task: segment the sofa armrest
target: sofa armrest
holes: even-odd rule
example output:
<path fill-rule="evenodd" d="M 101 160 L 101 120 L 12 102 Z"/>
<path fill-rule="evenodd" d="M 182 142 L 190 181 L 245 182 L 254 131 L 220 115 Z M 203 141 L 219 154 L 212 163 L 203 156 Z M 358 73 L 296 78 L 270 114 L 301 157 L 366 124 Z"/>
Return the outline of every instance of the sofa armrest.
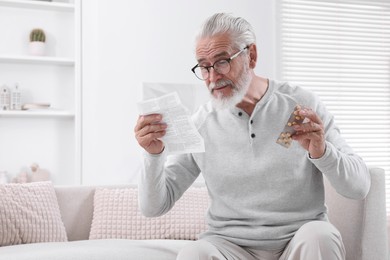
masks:
<path fill-rule="evenodd" d="M 388 245 L 386 215 L 386 205 L 385 182 L 385 173 L 383 169 L 379 168 L 370 168 L 371 180 L 371 188 L 365 200 L 363 231 L 362 242 L 362 260 L 375 259 L 388 259 Z"/>
<path fill-rule="evenodd" d="M 387 245 L 386 220 L 385 191 L 384 170 L 379 168 L 370 168 L 371 182 L 371 187 L 367 197 L 363 200 L 354 200 L 346 198 L 337 193 L 325 178 L 325 198 L 328 209 L 330 222 L 336 226 L 342 235 L 347 255 L 345 260 L 360 260 L 387 259 L 388 250 Z"/>

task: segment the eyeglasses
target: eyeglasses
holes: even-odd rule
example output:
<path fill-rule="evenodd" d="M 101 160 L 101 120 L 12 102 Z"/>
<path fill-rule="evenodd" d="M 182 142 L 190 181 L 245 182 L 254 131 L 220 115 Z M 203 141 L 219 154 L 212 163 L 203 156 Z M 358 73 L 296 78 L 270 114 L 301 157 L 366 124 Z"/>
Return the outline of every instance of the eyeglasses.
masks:
<path fill-rule="evenodd" d="M 206 80 L 209 78 L 210 74 L 210 68 L 213 68 L 217 73 L 222 74 L 226 74 L 230 72 L 231 67 L 230 63 L 233 59 L 237 57 L 245 50 L 249 48 L 249 46 L 247 46 L 230 57 L 230 58 L 218 60 L 219 61 L 214 62 L 214 64 L 210 66 L 201 66 L 198 64 L 194 66 L 191 70 L 196 76 L 198 78 L 201 80 Z"/>

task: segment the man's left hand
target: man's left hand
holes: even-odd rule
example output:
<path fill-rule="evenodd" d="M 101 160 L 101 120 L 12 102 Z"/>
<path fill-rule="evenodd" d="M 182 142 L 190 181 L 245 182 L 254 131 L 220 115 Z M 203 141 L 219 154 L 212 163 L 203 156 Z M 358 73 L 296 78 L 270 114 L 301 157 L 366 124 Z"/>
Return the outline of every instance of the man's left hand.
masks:
<path fill-rule="evenodd" d="M 316 159 L 322 157 L 325 152 L 325 136 L 324 127 L 322 121 L 318 115 L 311 109 L 307 108 L 303 108 L 299 111 L 299 115 L 306 118 L 303 123 L 292 126 L 296 132 L 292 137 L 292 138 L 300 143 L 302 147 L 308 151 L 311 158 Z"/>

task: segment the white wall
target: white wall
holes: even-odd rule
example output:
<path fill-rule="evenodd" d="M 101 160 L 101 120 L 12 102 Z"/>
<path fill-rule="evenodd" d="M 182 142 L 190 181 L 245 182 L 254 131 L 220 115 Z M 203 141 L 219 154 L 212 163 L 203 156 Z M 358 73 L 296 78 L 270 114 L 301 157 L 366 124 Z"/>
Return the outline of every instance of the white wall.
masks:
<path fill-rule="evenodd" d="M 253 25 L 258 37 L 257 43 L 260 57 L 256 71 L 261 75 L 272 78 L 275 74 L 274 23 L 274 1 L 262 0 L 247 0 L 235 1 L 217 0 L 211 1 L 203 0 L 193 1 L 171 0 L 162 1 L 152 0 L 133 1 L 121 0 L 84 0 L 83 5 L 83 121 L 82 184 L 108 184 L 136 182 L 142 161 L 142 152 L 134 138 L 133 129 L 138 116 L 136 103 L 142 99 L 142 82 L 200 83 L 193 75 L 190 69 L 196 62 L 194 55 L 194 36 L 204 19 L 216 12 L 227 12 L 244 17 Z"/>

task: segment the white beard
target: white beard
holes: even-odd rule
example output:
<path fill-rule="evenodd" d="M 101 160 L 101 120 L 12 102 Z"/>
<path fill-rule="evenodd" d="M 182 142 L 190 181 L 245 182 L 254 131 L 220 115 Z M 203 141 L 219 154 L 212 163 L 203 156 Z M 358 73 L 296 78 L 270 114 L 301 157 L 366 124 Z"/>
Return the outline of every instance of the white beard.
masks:
<path fill-rule="evenodd" d="M 252 75 L 249 69 L 245 63 L 244 69 L 241 75 L 237 81 L 237 84 L 235 84 L 230 80 L 222 79 L 214 83 L 210 83 L 209 87 L 210 91 L 212 105 L 216 110 L 220 110 L 233 108 L 242 101 L 244 97 L 248 90 L 250 83 L 252 79 Z M 213 88 L 223 86 L 225 85 L 230 85 L 233 92 L 231 96 L 225 96 L 221 93 L 218 94 L 217 97 L 213 96 L 212 93 Z"/>

